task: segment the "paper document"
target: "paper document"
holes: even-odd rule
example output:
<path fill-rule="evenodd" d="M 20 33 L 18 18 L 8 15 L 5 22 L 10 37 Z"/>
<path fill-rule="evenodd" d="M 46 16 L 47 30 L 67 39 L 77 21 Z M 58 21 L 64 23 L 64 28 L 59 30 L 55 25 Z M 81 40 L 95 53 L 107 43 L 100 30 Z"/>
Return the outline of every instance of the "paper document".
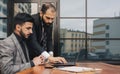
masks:
<path fill-rule="evenodd" d="M 72 66 L 70 67 L 60 67 L 56 69 L 67 71 L 76 72 L 81 72 L 90 71 L 94 71 L 94 69 L 93 68 L 83 67 Z"/>

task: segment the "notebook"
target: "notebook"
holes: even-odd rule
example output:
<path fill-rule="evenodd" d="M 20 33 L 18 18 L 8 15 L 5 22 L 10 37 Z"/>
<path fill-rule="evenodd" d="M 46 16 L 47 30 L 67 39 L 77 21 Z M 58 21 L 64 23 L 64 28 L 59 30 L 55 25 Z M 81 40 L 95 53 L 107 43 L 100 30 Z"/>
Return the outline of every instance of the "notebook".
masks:
<path fill-rule="evenodd" d="M 96 71 L 92 68 L 86 67 L 79 67 L 75 66 L 72 66 L 68 67 L 60 67 L 56 69 L 67 71 L 74 72 L 85 72 L 92 71 Z"/>

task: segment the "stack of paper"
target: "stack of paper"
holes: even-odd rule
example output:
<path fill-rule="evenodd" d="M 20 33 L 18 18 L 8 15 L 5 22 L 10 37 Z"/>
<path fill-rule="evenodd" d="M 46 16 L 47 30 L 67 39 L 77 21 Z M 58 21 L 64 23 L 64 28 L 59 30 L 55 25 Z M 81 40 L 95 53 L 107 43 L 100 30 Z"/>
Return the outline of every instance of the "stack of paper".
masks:
<path fill-rule="evenodd" d="M 67 71 L 76 72 L 82 72 L 91 71 L 95 71 L 95 69 L 86 67 L 82 67 L 73 66 L 69 67 L 60 67 L 56 69 Z"/>

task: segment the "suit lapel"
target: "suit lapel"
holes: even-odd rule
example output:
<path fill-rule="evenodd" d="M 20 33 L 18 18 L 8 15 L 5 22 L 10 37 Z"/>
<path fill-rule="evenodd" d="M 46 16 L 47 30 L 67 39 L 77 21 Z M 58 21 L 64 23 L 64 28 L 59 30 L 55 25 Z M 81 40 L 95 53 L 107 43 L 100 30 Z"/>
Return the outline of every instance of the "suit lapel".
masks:
<path fill-rule="evenodd" d="M 15 44 L 16 48 L 17 48 L 20 55 L 22 61 L 25 63 L 26 61 L 24 54 L 20 45 L 14 34 L 12 34 L 11 37 L 13 41 Z"/>

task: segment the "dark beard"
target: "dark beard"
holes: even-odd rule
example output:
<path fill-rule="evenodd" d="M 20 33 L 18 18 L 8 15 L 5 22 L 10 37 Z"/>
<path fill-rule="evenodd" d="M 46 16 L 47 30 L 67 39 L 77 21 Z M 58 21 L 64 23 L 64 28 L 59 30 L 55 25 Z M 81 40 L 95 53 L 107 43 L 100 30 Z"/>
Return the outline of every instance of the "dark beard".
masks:
<path fill-rule="evenodd" d="M 45 25 L 47 27 L 52 25 L 52 23 L 45 23 L 43 20 L 43 22 Z"/>
<path fill-rule="evenodd" d="M 43 16 L 42 15 L 42 20 L 43 26 L 47 26 L 46 27 L 51 25 L 53 22 L 51 23 L 45 23 L 44 18 L 43 20 Z"/>
<path fill-rule="evenodd" d="M 20 34 L 22 39 L 26 39 L 25 36 L 25 35 L 21 29 Z"/>

